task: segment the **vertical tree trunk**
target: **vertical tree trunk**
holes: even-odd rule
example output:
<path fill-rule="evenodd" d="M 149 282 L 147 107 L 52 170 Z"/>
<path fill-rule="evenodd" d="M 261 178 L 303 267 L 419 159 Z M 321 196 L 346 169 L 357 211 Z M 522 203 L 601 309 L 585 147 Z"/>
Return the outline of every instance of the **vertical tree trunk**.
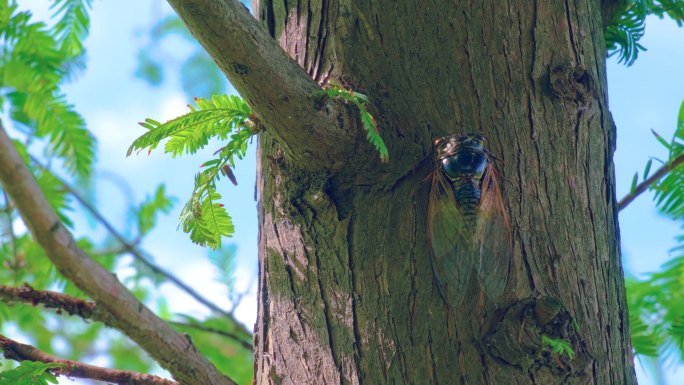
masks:
<path fill-rule="evenodd" d="M 334 80 L 369 96 L 382 134 L 390 150 L 390 164 L 381 164 L 359 127 L 357 145 L 348 149 L 338 171 L 332 172 L 314 163 L 304 167 L 288 161 L 285 151 L 267 134 L 260 135 L 259 202 L 260 224 L 260 304 L 256 332 L 256 384 L 616 384 L 635 384 L 622 271 L 619 256 L 613 165 L 615 130 L 607 105 L 604 43 L 599 2 L 582 0 L 560 2 L 514 1 L 447 1 L 391 2 L 372 0 L 281 1 L 267 0 L 255 4 L 258 16 L 283 48 L 321 84 Z M 427 227 L 428 190 L 433 139 L 447 134 L 482 132 L 503 176 L 503 195 L 513 235 L 513 252 L 505 297 L 494 300 L 474 293 L 458 308 L 448 308 L 440 294 L 432 274 Z M 542 344 L 542 335 L 569 343 L 576 355 L 556 354 Z"/>

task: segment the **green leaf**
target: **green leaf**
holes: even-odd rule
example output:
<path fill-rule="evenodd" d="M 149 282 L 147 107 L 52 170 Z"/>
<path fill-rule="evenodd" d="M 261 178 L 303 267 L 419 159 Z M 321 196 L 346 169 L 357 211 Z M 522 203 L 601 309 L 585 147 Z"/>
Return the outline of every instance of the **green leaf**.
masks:
<path fill-rule="evenodd" d="M 64 364 L 35 362 L 31 361 L 22 361 L 19 366 L 13 369 L 0 373 L 0 385 L 48 385 L 48 383 L 56 384 L 58 383 L 57 378 L 48 370 L 53 369 L 61 368 L 65 366 Z"/>
<path fill-rule="evenodd" d="M 669 142 L 668 142 L 660 135 L 654 130 L 652 129 L 651 131 L 652 133 L 660 144 L 661 144 L 669 150 L 671 149 L 671 146 Z"/>
<path fill-rule="evenodd" d="M 53 29 L 61 50 L 69 57 L 76 57 L 82 55 L 84 50 L 83 43 L 89 32 L 90 21 L 88 13 L 92 4 L 92 0 L 55 0 L 50 8 L 54 10 L 53 18 L 58 19 Z"/>
<path fill-rule="evenodd" d="M 128 149 L 127 154 L 144 149 L 153 150 L 164 140 L 169 139 L 165 147 L 165 152 L 176 156 L 184 153 L 193 154 L 207 145 L 210 138 L 215 137 L 225 140 L 231 132 L 242 129 L 250 130 L 248 121 L 252 115 L 251 108 L 239 97 L 231 95 L 214 95 L 211 100 L 199 98 L 195 100 L 197 107 L 191 107 L 191 112 L 174 119 L 168 121 L 163 124 L 149 118 L 139 124 L 150 131 L 137 138 Z"/>
<path fill-rule="evenodd" d="M 649 159 L 649 160 L 646 165 L 643 174 L 642 179 L 647 179 L 649 173 L 652 165 L 652 159 Z"/>
<path fill-rule="evenodd" d="M 370 101 L 366 95 L 346 89 L 339 84 L 331 82 L 326 88 L 314 92 L 314 97 L 324 97 L 337 98 L 353 104 L 358 108 L 362 124 L 367 133 L 367 138 L 380 154 L 380 160 L 384 163 L 389 162 L 389 153 L 387 148 L 379 133 L 376 120 L 367 109 L 366 104 Z"/>
<path fill-rule="evenodd" d="M 680 132 L 684 132 L 684 100 L 683 100 L 680 106 L 677 121 L 677 131 Z"/>
<path fill-rule="evenodd" d="M 65 190 L 61 180 L 49 171 L 44 169 L 40 169 L 35 174 L 36 181 L 43 192 L 47 200 L 63 223 L 70 227 L 73 227 L 73 223 L 66 214 L 67 211 L 73 211 L 73 209 L 70 205 L 70 201 Z"/>
<path fill-rule="evenodd" d="M 632 180 L 630 188 L 630 193 L 634 193 L 636 189 L 638 180 L 638 173 L 635 173 Z"/>
<path fill-rule="evenodd" d="M 547 346 L 551 347 L 552 351 L 560 355 L 567 354 L 570 359 L 572 359 L 575 353 L 571 346 L 569 342 L 561 339 L 556 339 L 549 337 L 545 335 L 542 335 L 542 343 Z"/>
<path fill-rule="evenodd" d="M 141 236 L 147 234 L 153 228 L 156 226 L 157 215 L 161 212 L 166 214 L 170 212 L 176 202 L 176 198 L 170 197 L 166 195 L 165 186 L 161 183 L 157 188 L 153 196 L 147 196 L 137 209 L 133 209 L 133 214 L 137 220 L 138 230 Z"/>
<path fill-rule="evenodd" d="M 180 216 L 179 226 L 184 232 L 189 233 L 192 241 L 201 246 L 208 246 L 214 249 L 221 247 L 221 239 L 223 236 L 230 237 L 234 232 L 234 226 L 231 218 L 221 203 L 219 203 L 221 196 L 214 188 L 209 187 L 200 192 L 196 191 L 183 209 Z M 198 179 L 202 178 L 202 174 L 198 174 Z M 202 186 L 202 182 L 195 184 Z"/>
<path fill-rule="evenodd" d="M 684 21 L 684 1 L 678 0 L 632 0 L 620 2 L 611 19 L 605 23 L 604 36 L 609 57 L 617 54 L 619 61 L 629 66 L 636 60 L 639 52 L 646 49 L 638 43 L 645 33 L 645 20 L 650 14 L 661 18 L 666 15 L 672 19 L 681 27 Z"/>

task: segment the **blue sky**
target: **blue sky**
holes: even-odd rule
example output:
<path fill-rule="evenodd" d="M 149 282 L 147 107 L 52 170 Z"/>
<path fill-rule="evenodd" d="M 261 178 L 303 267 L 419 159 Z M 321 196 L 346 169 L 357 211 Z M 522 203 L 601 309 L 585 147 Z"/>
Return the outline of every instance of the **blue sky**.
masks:
<path fill-rule="evenodd" d="M 94 1 L 91 34 L 86 43 L 89 58 L 87 71 L 77 81 L 66 88 L 68 98 L 84 116 L 99 141 L 98 171 L 117 173 L 129 182 L 134 200 L 139 202 L 160 183 L 165 183 L 170 194 L 180 199 L 176 209 L 162 221 L 154 233 L 145 240 L 143 247 L 156 258 L 156 262 L 169 269 L 218 304 L 229 305 L 223 287 L 213 279 L 216 274 L 206 258 L 206 251 L 190 242 L 186 234 L 176 231 L 176 220 L 183 203 L 190 193 L 197 168 L 219 145 L 195 156 L 172 160 L 159 151 L 125 158 L 127 146 L 144 131 L 135 123 L 149 117 L 159 120 L 169 119 L 187 111 L 188 98 L 182 94 L 177 77 L 172 76 L 160 88 L 153 88 L 134 77 L 138 49 L 144 45 L 145 33 L 159 17 L 171 12 L 166 2 L 157 0 Z M 678 108 L 684 97 L 684 76 L 682 72 L 684 57 L 684 31 L 670 21 L 653 18 L 647 21 L 647 33 L 641 42 L 647 49 L 630 68 L 608 59 L 608 79 L 610 107 L 618 128 L 617 151 L 615 155 L 618 199 L 627 193 L 633 173 L 642 170 L 649 157 L 665 159 L 666 153 L 650 134 L 651 127 L 668 139 L 674 133 Z M 678 225 L 658 215 L 649 196 L 644 195 L 631 204 L 620 216 L 624 269 L 635 275 L 656 270 L 668 257 L 668 250 L 674 246 L 674 237 L 679 231 Z M 256 274 L 257 240 L 256 204 L 253 200 L 255 167 L 255 156 L 251 155 L 237 166 L 238 188 L 226 182 L 220 191 L 237 226 L 234 238 L 226 241 L 237 243 L 237 287 L 244 290 Z M 124 219 L 122 212 L 128 201 L 127 195 L 108 178 L 98 184 L 98 206 L 118 227 L 123 228 Z M 206 314 L 203 307 L 169 285 L 163 285 L 162 292 L 170 298 L 173 311 Z M 245 324 L 251 326 L 256 316 L 255 286 L 235 313 Z M 48 1 L 43 0 L 19 0 L 20 8 L 31 9 L 41 18 L 46 18 Z M 684 374 L 668 371 L 669 383 L 674 384 L 684 379 Z M 641 384 L 652 384 L 652 376 L 644 375 L 637 364 Z M 82 233 L 91 231 L 83 220 Z"/>

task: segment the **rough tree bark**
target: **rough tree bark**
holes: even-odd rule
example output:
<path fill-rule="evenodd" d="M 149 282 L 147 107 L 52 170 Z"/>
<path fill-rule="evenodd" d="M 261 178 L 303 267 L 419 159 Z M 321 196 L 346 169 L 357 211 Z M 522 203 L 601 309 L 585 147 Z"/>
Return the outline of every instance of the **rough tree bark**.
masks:
<path fill-rule="evenodd" d="M 221 48 L 238 45 L 219 27 L 242 9 L 228 11 L 230 1 L 169 1 L 255 109 L 266 129 L 260 136 L 259 201 L 260 229 L 260 303 L 255 339 L 256 384 L 635 384 L 619 247 L 613 165 L 615 130 L 607 104 L 604 44 L 600 2 L 584 0 L 549 1 L 452 1 L 388 2 L 375 0 L 263 1 L 255 3 L 257 17 L 285 51 L 319 85 L 334 80 L 368 96 L 391 155 L 389 164 L 381 164 L 357 122 L 354 110 L 331 100 L 322 102 L 306 95 L 315 88 L 295 70 L 293 87 L 280 75 L 261 85 L 278 63 L 291 70 L 256 28 L 234 53 Z M 477 287 L 460 308 L 448 308 L 440 296 L 431 270 L 427 232 L 428 174 L 434 137 L 467 132 L 482 132 L 503 176 L 503 195 L 511 221 L 514 247 L 506 296 L 495 301 L 478 294 Z M 571 343 L 575 357 L 550 353 L 542 344 L 542 334 Z M 279 102 L 292 104 L 291 115 L 278 108 Z"/>

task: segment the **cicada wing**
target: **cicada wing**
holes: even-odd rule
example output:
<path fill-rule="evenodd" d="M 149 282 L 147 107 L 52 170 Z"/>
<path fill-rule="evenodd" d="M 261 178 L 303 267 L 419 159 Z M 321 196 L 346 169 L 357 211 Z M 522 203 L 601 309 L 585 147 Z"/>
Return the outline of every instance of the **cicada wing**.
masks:
<path fill-rule="evenodd" d="M 478 266 L 478 276 L 488 296 L 493 299 L 501 297 L 507 284 L 511 267 L 512 247 L 512 237 L 509 219 L 504 205 L 498 181 L 499 175 L 491 164 L 488 166 L 482 181 L 481 199 L 478 211 L 478 222 L 475 242 L 479 257 Z"/>
<path fill-rule="evenodd" d="M 474 228 L 469 234 L 465 225 L 463 214 L 457 205 L 451 185 L 444 177 L 440 170 L 435 170 L 433 177 L 429 199 L 428 216 L 428 229 L 432 250 L 432 262 L 433 272 L 440 292 L 450 306 L 457 306 L 462 302 L 468 287 L 468 280 L 476 266 L 472 244 Z"/>

